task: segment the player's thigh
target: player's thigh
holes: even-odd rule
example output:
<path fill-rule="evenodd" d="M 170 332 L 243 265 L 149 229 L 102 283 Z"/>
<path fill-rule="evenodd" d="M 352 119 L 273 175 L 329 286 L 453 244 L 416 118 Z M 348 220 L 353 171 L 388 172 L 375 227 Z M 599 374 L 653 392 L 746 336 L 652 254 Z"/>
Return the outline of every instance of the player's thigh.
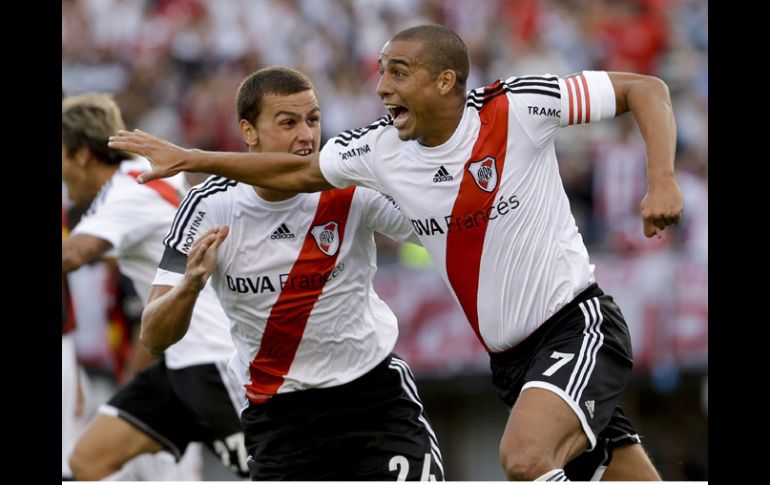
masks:
<path fill-rule="evenodd" d="M 589 444 L 580 422 L 571 407 L 560 397 L 551 391 L 540 388 L 529 388 L 522 392 L 512 409 L 502 437 L 500 453 L 504 456 L 518 455 L 523 459 L 531 456 L 552 463 L 554 467 L 559 467 L 585 450 Z"/>
<path fill-rule="evenodd" d="M 89 424 L 77 443 L 73 455 L 75 459 L 82 462 L 105 463 L 113 465 L 121 465 L 132 458 L 142 453 L 162 451 L 163 445 L 159 442 L 133 425 L 118 417 L 97 413 Z"/>

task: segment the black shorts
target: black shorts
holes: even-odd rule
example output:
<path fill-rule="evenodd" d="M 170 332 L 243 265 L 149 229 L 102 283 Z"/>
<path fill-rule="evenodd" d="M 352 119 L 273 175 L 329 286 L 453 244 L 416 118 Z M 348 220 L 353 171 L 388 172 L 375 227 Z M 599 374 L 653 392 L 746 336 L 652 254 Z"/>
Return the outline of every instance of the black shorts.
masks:
<path fill-rule="evenodd" d="M 350 383 L 330 388 L 304 390 L 275 395 L 263 404 L 250 403 L 241 416 L 246 438 L 251 479 L 263 481 L 368 480 L 382 481 L 432 479 L 443 481 L 443 467 L 437 441 L 418 397 L 412 373 L 404 361 L 392 354 L 371 371 Z"/>
<path fill-rule="evenodd" d="M 242 430 L 234 402 L 228 391 L 225 363 L 195 365 L 178 369 L 168 369 L 165 364 L 165 357 L 161 357 L 158 361 L 139 373 L 110 399 L 107 405 L 100 408 L 100 412 L 122 418 L 161 443 L 179 460 L 190 442 L 202 442 L 221 458 L 225 466 L 242 476 L 249 476 Z"/>
<path fill-rule="evenodd" d="M 630 336 L 625 320 L 611 296 L 605 295 L 598 285 L 593 284 L 548 320 L 516 347 L 504 352 L 490 354 L 493 382 L 504 402 L 511 408 L 524 388 L 536 387 L 549 390 L 562 398 L 576 414 L 589 441 L 589 450 L 572 461 L 564 468 L 571 480 L 589 480 L 609 463 L 613 447 L 639 441 L 638 435 L 618 404 L 620 396 L 630 377 L 633 363 Z"/>

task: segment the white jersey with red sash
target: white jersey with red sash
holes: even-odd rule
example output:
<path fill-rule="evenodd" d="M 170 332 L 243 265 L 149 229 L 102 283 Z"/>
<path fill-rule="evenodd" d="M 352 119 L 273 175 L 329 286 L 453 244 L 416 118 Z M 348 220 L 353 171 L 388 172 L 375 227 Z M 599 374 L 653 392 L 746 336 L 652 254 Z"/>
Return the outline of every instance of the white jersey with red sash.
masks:
<path fill-rule="evenodd" d="M 247 398 L 258 403 L 277 393 L 341 385 L 360 377 L 380 363 L 393 349 L 398 332 L 396 318 L 374 291 L 372 281 L 376 268 L 376 252 L 373 231 L 380 232 L 400 241 L 416 239 L 408 222 L 389 198 L 371 190 L 351 188 L 312 194 L 298 194 L 284 201 L 270 202 L 262 199 L 251 186 L 220 177 L 211 177 L 203 184 L 192 189 L 183 203 L 165 242 L 167 249 L 154 283 L 174 285 L 181 281 L 186 265 L 186 256 L 197 236 L 214 226 L 229 225 L 229 235 L 218 250 L 217 268 L 211 279 L 231 323 L 231 330 L 237 353 L 230 366 L 245 389 Z"/>
<path fill-rule="evenodd" d="M 104 185 L 96 196 L 87 212 L 73 230 L 71 234 L 85 234 L 104 239 L 114 246 L 106 256 L 113 256 L 117 259 L 120 271 L 130 279 L 143 303 L 147 301 L 151 284 L 163 253 L 163 238 L 171 224 L 180 200 L 178 190 L 165 181 L 157 180 L 140 186 L 135 180 L 140 173 L 127 164 L 119 169 Z M 228 330 L 227 319 L 212 289 L 208 287 L 204 291 L 196 306 L 190 328 L 183 339 L 165 351 L 167 367 L 174 368 L 226 360 L 231 356 L 233 349 Z"/>
<path fill-rule="evenodd" d="M 585 72 L 564 79 L 549 75 L 515 77 L 469 92 L 461 123 L 448 141 L 437 147 L 425 147 L 415 141 L 401 142 L 389 115 L 366 127 L 346 132 L 328 141 L 321 151 L 320 167 L 327 181 L 340 188 L 353 184 L 374 188 L 392 196 L 408 218 L 461 307 L 480 341 L 489 351 L 498 352 L 514 347 L 594 281 L 593 267 L 575 223 L 559 174 L 554 147 L 554 134 L 558 127 L 591 122 L 614 116 L 616 96 L 606 72 Z"/>

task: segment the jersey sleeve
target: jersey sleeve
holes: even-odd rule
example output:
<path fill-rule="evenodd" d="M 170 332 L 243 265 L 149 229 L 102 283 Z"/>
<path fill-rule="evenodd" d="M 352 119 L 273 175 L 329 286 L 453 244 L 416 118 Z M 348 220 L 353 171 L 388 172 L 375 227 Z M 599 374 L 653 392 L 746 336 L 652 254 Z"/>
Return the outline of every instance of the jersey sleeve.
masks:
<path fill-rule="evenodd" d="M 616 108 L 615 93 L 608 74 L 603 71 L 584 71 L 562 78 L 552 75 L 512 77 L 506 80 L 504 84 L 509 97 L 511 113 L 518 121 L 535 146 L 541 147 L 554 137 L 557 128 L 593 122 L 614 117 Z"/>
<path fill-rule="evenodd" d="M 194 187 L 189 191 L 176 214 L 172 225 L 163 241 L 164 251 L 155 280 L 161 275 L 161 270 L 182 275 L 186 272 L 187 256 L 193 244 L 199 236 L 215 225 L 212 221 L 214 217 L 213 212 L 215 208 L 211 201 L 211 196 L 236 182 L 220 177 L 211 177 L 204 182 Z M 153 283 L 157 284 L 168 284 L 166 283 Z"/>
<path fill-rule="evenodd" d="M 167 286 L 175 286 L 181 282 L 184 277 L 184 272 L 180 273 L 176 271 L 163 269 L 159 267 L 156 272 L 152 285 Z"/>
<path fill-rule="evenodd" d="M 421 245 L 416 233 L 412 229 L 412 225 L 408 218 L 401 212 L 400 208 L 393 198 L 376 191 L 364 188 L 357 191 L 364 200 L 367 225 L 373 230 L 381 233 L 399 242 L 410 242 Z"/>
<path fill-rule="evenodd" d="M 148 237 L 154 232 L 158 230 L 158 224 L 165 224 L 158 214 L 162 211 L 171 208 L 166 201 L 157 196 L 151 189 L 128 190 L 124 187 L 114 187 L 103 200 L 96 200 L 92 208 L 81 220 L 73 230 L 73 234 L 86 234 L 106 240 L 111 244 L 116 252 L 120 252 L 125 248 L 129 247 Z"/>
<path fill-rule="evenodd" d="M 320 169 L 325 179 L 337 188 L 344 188 L 350 185 L 357 185 L 371 188 L 377 190 L 382 190 L 377 180 L 374 169 L 375 157 L 375 147 L 378 135 L 383 131 L 376 129 L 392 123 L 390 115 L 383 117 L 366 127 L 341 133 L 327 142 L 322 149 L 320 155 Z"/>

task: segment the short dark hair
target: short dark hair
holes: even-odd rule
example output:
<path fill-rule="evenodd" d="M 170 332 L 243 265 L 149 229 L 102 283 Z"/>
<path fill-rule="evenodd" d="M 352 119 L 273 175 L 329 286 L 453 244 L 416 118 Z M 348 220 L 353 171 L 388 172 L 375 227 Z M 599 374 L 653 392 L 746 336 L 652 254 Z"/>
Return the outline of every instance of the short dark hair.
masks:
<path fill-rule="evenodd" d="M 470 60 L 467 47 L 461 38 L 452 30 L 442 25 L 434 24 L 425 24 L 403 30 L 392 37 L 390 41 L 419 41 L 423 43 L 423 48 L 420 53 L 420 60 L 434 77 L 444 70 L 449 69 L 454 70 L 457 76 L 457 84 L 464 89 L 469 74 Z"/>
<path fill-rule="evenodd" d="M 261 113 L 263 99 L 268 95 L 289 95 L 309 90 L 317 94 L 315 88 L 309 78 L 299 71 L 284 66 L 272 66 L 258 70 L 243 80 L 238 89 L 236 97 L 238 120 L 244 119 L 254 124 Z"/>
<path fill-rule="evenodd" d="M 118 130 L 125 130 L 125 125 L 120 110 L 111 95 L 102 93 L 87 93 L 76 96 L 64 97 L 62 103 L 62 142 L 70 156 L 82 148 L 87 148 L 98 161 L 110 165 L 118 165 L 124 160 L 132 157 L 124 151 L 109 148 L 107 144 L 109 137 L 116 134 Z"/>

